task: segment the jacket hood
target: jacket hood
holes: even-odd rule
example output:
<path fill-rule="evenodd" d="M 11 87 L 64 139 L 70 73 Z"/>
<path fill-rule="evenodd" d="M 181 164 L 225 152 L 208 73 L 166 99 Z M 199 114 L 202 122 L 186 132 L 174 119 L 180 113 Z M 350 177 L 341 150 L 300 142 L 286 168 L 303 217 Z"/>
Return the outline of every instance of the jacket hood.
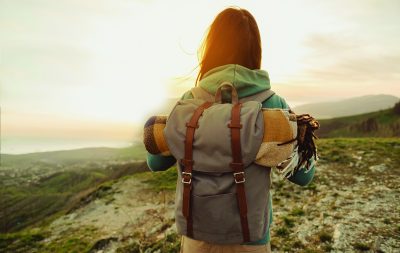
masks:
<path fill-rule="evenodd" d="M 227 81 L 232 83 L 236 89 L 238 93 L 239 98 L 246 97 L 257 93 L 270 88 L 270 82 L 268 73 L 264 70 L 256 69 L 257 70 L 252 70 L 240 65 L 236 64 L 229 64 L 214 68 L 207 72 L 199 82 L 199 86 L 214 95 L 216 92 L 218 86 L 223 82 Z"/>

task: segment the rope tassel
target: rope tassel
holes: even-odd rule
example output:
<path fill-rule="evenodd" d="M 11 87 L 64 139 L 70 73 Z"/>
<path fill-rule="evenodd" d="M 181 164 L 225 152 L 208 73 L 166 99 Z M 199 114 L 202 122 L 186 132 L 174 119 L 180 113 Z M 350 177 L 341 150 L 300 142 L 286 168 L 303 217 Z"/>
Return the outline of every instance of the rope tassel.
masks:
<path fill-rule="evenodd" d="M 300 155 L 300 160 L 296 169 L 296 170 L 305 164 L 308 169 L 310 165 L 310 160 L 313 156 L 315 160 L 318 160 L 318 155 L 315 140 L 318 137 L 313 133 L 319 129 L 320 125 L 318 121 L 308 114 L 304 114 L 300 115 L 297 115 L 298 134 L 297 135 L 298 147 L 298 151 Z"/>

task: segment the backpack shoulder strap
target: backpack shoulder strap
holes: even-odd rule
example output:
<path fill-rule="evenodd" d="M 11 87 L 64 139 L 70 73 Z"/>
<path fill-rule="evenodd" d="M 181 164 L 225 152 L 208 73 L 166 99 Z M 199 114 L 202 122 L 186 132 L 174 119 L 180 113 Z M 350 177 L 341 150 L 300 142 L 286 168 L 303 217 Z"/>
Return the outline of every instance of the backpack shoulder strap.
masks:
<path fill-rule="evenodd" d="M 239 99 L 240 102 L 255 101 L 257 101 L 261 103 L 273 96 L 276 93 L 270 89 L 267 89 L 253 95 L 249 96 Z M 199 99 L 201 99 L 210 102 L 214 102 L 215 99 L 213 95 L 202 88 L 198 86 L 191 89 L 191 92 L 194 98 Z"/>
<path fill-rule="evenodd" d="M 245 97 L 240 99 L 240 102 L 254 101 L 258 101 L 258 102 L 262 103 L 266 100 L 267 100 L 275 94 L 275 92 L 270 89 L 267 89 L 253 95 Z"/>
<path fill-rule="evenodd" d="M 202 88 L 198 86 L 193 88 L 192 87 L 191 92 L 192 94 L 195 99 L 200 99 L 204 100 L 208 102 L 214 102 L 215 100 L 215 99 L 214 95 L 213 95 Z"/>

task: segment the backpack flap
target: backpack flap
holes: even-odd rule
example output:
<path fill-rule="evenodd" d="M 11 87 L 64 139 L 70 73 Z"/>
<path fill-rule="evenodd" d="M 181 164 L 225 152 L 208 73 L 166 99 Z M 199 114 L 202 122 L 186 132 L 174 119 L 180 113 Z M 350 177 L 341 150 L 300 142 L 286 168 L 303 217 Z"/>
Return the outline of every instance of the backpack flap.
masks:
<path fill-rule="evenodd" d="M 232 168 L 228 165 L 232 162 L 231 139 L 231 133 L 228 125 L 231 120 L 231 113 L 233 105 L 228 103 L 224 104 L 215 103 L 204 111 L 198 122 L 198 127 L 195 132 L 193 147 L 193 159 L 194 161 L 193 170 L 203 172 L 215 172 L 219 173 L 228 172 L 232 172 Z M 261 102 L 250 101 L 242 104 L 240 117 L 243 124 L 240 132 L 241 138 L 241 147 L 243 162 L 246 167 L 254 161 L 263 139 L 264 126 L 263 115 L 261 112 Z M 178 101 L 168 118 L 164 131 L 164 135 L 171 153 L 179 162 L 184 156 L 184 143 L 186 135 L 186 123 L 189 122 L 193 113 L 204 101 L 200 99 L 187 99 Z"/>

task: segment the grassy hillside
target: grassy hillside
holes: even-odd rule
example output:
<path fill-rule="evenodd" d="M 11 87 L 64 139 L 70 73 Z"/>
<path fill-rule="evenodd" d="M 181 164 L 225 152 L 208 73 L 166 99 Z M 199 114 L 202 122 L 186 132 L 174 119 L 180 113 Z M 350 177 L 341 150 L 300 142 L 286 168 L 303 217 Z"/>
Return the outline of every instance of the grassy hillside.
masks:
<path fill-rule="evenodd" d="M 400 137 L 400 114 L 396 114 L 393 109 L 389 109 L 365 114 L 344 117 L 324 120 L 320 120 L 321 128 L 317 132 L 318 136 L 323 138 L 330 137 L 328 138 L 345 137 Z"/>
<path fill-rule="evenodd" d="M 42 222 L 51 216 L 60 212 L 64 213 L 78 203 L 80 198 L 93 191 L 102 183 L 112 180 L 137 172 L 148 170 L 147 166 L 141 162 L 139 163 L 133 163 L 116 166 L 108 169 L 98 169 L 94 168 L 88 169 L 71 171 L 57 172 L 46 178 L 41 179 L 40 181 L 34 184 L 22 185 L 18 186 L 14 185 L 0 188 L 0 195 L 1 197 L 0 202 L 0 232 L 4 232 L 17 231 L 24 227 L 29 226 L 38 222 Z"/>
<path fill-rule="evenodd" d="M 17 155 L 2 155 L 2 165 L 0 169 L 0 232 L 7 232 L 16 231 L 39 222 L 45 222 L 68 211 L 78 203 L 80 198 L 93 191 L 102 183 L 119 178 L 123 176 L 147 170 L 147 166 L 143 160 L 145 156 L 144 148 L 140 146 L 122 148 L 91 148 L 63 151 L 46 152 Z"/>
<path fill-rule="evenodd" d="M 338 101 L 317 103 L 301 105 L 293 108 L 294 111 L 299 114 L 308 113 L 312 115 L 317 118 L 324 119 L 335 118 L 367 113 L 390 108 L 396 103 L 399 102 L 399 98 L 392 95 L 387 95 L 382 94 L 378 95 L 369 95 L 357 97 L 354 97 Z"/>
<path fill-rule="evenodd" d="M 340 138 L 317 140 L 321 159 L 317 162 L 317 169 L 313 182 L 305 187 L 300 187 L 281 178 L 274 172 L 272 190 L 274 216 L 271 228 L 271 244 L 274 252 L 389 252 L 398 252 L 400 248 L 400 223 L 398 202 L 400 177 L 400 138 Z M 0 252 L 99 252 L 116 252 L 120 253 L 137 252 L 179 252 L 179 237 L 176 233 L 173 217 L 174 207 L 174 191 L 176 180 L 176 168 L 174 167 L 164 172 L 143 172 L 104 184 L 82 199 L 77 207 L 48 225 L 44 225 L 14 233 L 0 234 Z"/>

